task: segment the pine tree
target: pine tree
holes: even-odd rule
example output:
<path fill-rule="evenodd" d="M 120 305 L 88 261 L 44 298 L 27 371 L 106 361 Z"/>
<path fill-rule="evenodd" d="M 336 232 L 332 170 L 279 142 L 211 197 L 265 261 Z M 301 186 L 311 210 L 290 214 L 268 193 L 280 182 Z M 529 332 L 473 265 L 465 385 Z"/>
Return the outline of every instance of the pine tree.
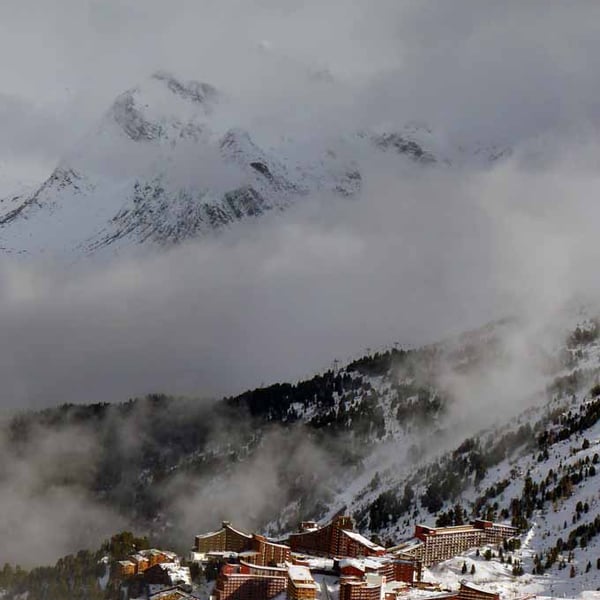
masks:
<path fill-rule="evenodd" d="M 472 574 L 470 575 L 474 575 L 476 570 L 474 562 L 471 567 L 470 573 Z"/>
<path fill-rule="evenodd" d="M 466 562 L 463 562 L 462 569 L 461 567 L 461 572 L 463 575 L 467 573 L 467 567 Z"/>

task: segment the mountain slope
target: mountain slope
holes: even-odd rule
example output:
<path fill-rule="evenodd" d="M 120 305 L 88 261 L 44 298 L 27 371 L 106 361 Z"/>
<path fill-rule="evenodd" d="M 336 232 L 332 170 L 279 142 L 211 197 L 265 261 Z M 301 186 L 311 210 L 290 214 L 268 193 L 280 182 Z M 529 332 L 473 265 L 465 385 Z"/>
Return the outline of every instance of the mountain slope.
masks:
<path fill-rule="evenodd" d="M 522 548 L 505 549 L 501 559 L 497 547 L 490 561 L 471 552 L 432 569 L 431 577 L 457 584 L 464 562 L 477 566 L 471 579 L 504 591 L 576 595 L 579 589 L 594 589 L 600 582 L 596 561 L 600 556 L 600 508 L 597 485 L 600 450 L 600 328 L 595 320 L 582 321 L 561 343 L 544 348 L 541 375 L 533 387 L 520 387 L 506 396 L 512 403 L 496 413 L 490 403 L 483 418 L 472 420 L 455 378 L 460 375 L 473 385 L 485 374 L 483 389 L 490 389 L 493 373 L 510 377 L 513 360 L 506 362 L 515 334 L 522 334 L 521 323 L 507 320 L 422 349 L 382 351 L 302 382 L 274 384 L 213 403 L 156 396 L 117 405 L 66 406 L 18 415 L 4 424 L 2 431 L 6 464 L 28 465 L 24 472 L 38 472 L 44 485 L 32 491 L 51 512 L 52 498 L 42 490 L 62 490 L 65 495 L 86 491 L 87 507 L 104 506 L 163 543 L 183 551 L 189 543 L 189 532 L 209 529 L 221 519 L 232 518 L 241 526 L 283 536 L 304 519 L 327 520 L 341 509 L 353 515 L 361 532 L 377 537 L 384 543 L 396 543 L 411 536 L 415 523 L 457 524 L 475 517 L 512 521 L 523 530 Z M 24 485 L 10 469 L 0 473 L 5 490 Z M 514 564 L 522 564 L 523 575 L 513 575 Z"/>

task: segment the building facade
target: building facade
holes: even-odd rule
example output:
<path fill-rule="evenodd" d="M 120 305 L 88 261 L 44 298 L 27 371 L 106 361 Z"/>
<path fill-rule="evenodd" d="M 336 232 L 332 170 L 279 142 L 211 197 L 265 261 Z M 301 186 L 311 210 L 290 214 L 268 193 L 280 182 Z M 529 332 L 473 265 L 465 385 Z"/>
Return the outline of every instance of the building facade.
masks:
<path fill-rule="evenodd" d="M 339 600 L 384 600 L 385 594 L 385 588 L 386 578 L 382 576 L 372 575 L 368 575 L 362 580 L 351 578 L 341 578 L 340 584 Z"/>
<path fill-rule="evenodd" d="M 270 600 L 287 589 L 287 578 L 284 574 L 276 575 L 251 573 L 249 566 L 228 564 L 223 566 L 217 578 L 212 598 L 216 600 Z"/>
<path fill-rule="evenodd" d="M 154 593 L 148 595 L 148 600 L 196 600 L 194 597 L 178 586 L 173 587 L 164 589 Z"/>
<path fill-rule="evenodd" d="M 212 552 L 242 552 L 249 549 L 252 536 L 232 527 L 229 521 L 223 521 L 221 529 L 217 531 L 195 536 L 195 549 L 197 553 L 205 554 Z"/>
<path fill-rule="evenodd" d="M 261 566 L 273 566 L 283 564 L 290 561 L 291 557 L 291 550 L 289 546 L 271 541 L 261 535 L 253 534 L 250 545 L 250 550 L 256 554 L 254 560 L 248 561 Z"/>
<path fill-rule="evenodd" d="M 132 555 L 127 559 L 116 563 L 116 570 L 115 575 L 119 578 L 126 578 L 141 574 L 158 564 L 167 563 L 178 563 L 179 559 L 175 553 L 156 549 L 150 549 L 146 550 L 142 550 Z"/>
<path fill-rule="evenodd" d="M 422 561 L 423 566 L 429 566 L 437 562 L 446 560 L 469 549 L 487 544 L 492 545 L 500 543 L 504 540 L 513 537 L 517 534 L 517 529 L 513 527 L 482 520 L 477 520 L 468 525 L 435 528 L 422 525 L 417 525 L 415 529 L 415 537 L 422 543 L 415 545 L 410 554 Z"/>
<path fill-rule="evenodd" d="M 289 546 L 270 540 L 263 536 L 256 534 L 248 534 L 232 527 L 228 521 L 224 521 L 220 530 L 213 532 L 195 536 L 195 542 L 194 555 L 205 560 L 210 555 L 234 555 L 248 562 L 264 566 L 269 565 L 273 566 L 283 564 L 291 559 L 291 552 Z"/>
<path fill-rule="evenodd" d="M 481 589 L 465 581 L 462 581 L 460 587 L 458 595 L 459 600 L 500 600 L 500 595 L 497 593 L 489 592 Z"/>
<path fill-rule="evenodd" d="M 295 565 L 288 565 L 287 600 L 315 600 L 318 592 L 318 587 L 307 567 Z"/>
<path fill-rule="evenodd" d="M 414 559 L 400 559 L 387 556 L 368 559 L 355 559 L 347 558 L 339 561 L 338 566 L 340 577 L 363 579 L 367 575 L 371 574 L 385 577 L 387 582 L 400 582 L 412 584 L 416 581 L 420 580 L 421 574 L 420 564 L 418 560 Z"/>
<path fill-rule="evenodd" d="M 291 550 L 295 552 L 334 557 L 339 556 L 355 557 L 372 556 L 380 556 L 385 553 L 385 549 L 369 540 L 355 531 L 351 516 L 337 516 L 326 526 L 316 529 L 314 522 L 303 523 L 299 532 L 290 535 L 288 542 Z"/>

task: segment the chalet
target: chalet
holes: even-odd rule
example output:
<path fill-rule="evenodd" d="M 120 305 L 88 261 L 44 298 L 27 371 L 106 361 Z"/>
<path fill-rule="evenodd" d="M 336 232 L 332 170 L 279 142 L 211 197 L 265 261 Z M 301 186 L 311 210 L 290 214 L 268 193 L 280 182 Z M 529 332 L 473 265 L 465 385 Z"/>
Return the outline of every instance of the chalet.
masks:
<path fill-rule="evenodd" d="M 131 577 L 136 575 L 136 565 L 133 561 L 129 560 L 124 560 L 116 562 L 116 567 L 115 576 L 120 579 Z"/>
<path fill-rule="evenodd" d="M 115 576 L 122 579 L 142 574 L 150 568 L 162 563 L 179 563 L 179 559 L 175 553 L 156 549 L 149 549 L 147 550 L 141 550 L 131 555 L 128 559 L 116 562 L 116 569 Z"/>

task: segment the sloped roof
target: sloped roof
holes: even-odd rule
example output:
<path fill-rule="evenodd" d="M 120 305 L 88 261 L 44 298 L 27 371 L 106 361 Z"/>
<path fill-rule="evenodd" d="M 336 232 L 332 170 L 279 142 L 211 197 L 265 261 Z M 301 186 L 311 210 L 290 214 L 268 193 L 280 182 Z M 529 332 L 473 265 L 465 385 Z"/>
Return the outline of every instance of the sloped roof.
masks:
<path fill-rule="evenodd" d="M 358 533 L 347 530 L 342 530 L 343 533 L 355 541 L 369 548 L 374 551 L 384 551 L 385 548 L 373 542 L 367 538 Z"/>

